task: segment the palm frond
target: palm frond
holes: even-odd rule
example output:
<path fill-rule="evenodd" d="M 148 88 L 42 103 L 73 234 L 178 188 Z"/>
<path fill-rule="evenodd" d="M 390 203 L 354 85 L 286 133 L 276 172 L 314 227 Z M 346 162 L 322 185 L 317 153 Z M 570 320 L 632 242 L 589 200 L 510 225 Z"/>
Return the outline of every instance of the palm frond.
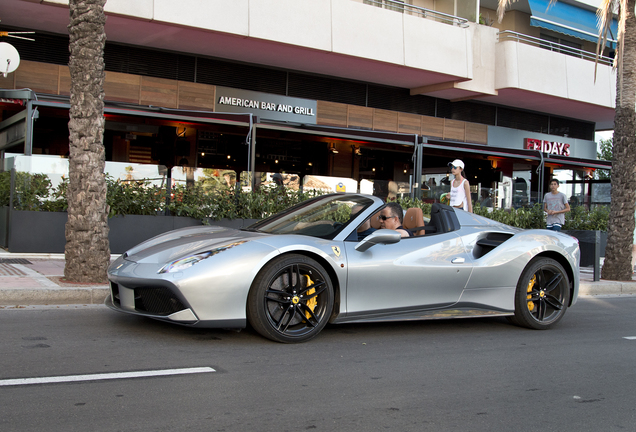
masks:
<path fill-rule="evenodd" d="M 505 12 L 509 5 L 518 0 L 498 0 L 498 5 L 497 12 L 498 22 L 501 23 L 505 14 Z"/>

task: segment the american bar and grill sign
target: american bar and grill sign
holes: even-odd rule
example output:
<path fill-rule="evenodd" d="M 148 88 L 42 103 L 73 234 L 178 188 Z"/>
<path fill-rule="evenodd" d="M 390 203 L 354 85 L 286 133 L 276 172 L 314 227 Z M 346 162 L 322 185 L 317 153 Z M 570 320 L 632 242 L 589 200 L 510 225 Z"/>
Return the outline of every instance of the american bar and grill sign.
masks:
<path fill-rule="evenodd" d="M 270 94 L 217 86 L 216 89 L 215 112 L 253 113 L 262 119 L 268 119 L 272 120 L 314 124 L 316 123 L 316 119 L 317 101 L 311 100 Z"/>

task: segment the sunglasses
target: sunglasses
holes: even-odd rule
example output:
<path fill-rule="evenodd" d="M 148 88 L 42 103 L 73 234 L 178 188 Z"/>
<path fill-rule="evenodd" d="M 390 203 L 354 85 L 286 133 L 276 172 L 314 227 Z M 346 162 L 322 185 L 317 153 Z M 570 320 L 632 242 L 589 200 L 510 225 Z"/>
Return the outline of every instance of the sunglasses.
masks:
<path fill-rule="evenodd" d="M 383 221 L 387 221 L 385 220 L 390 219 L 394 217 L 395 216 L 391 216 L 379 215 L 378 218 Z"/>
<path fill-rule="evenodd" d="M 457 166 L 454 166 L 453 164 L 452 169 L 458 169 L 461 167 Z"/>

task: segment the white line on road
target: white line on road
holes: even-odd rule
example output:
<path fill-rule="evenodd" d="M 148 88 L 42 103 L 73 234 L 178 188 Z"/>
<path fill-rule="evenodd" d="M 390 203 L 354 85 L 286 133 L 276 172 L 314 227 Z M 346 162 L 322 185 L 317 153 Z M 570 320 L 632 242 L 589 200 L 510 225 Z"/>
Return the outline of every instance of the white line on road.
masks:
<path fill-rule="evenodd" d="M 37 384 L 59 383 L 89 381 L 115 379 L 124 379 L 144 377 L 149 377 L 175 375 L 205 373 L 216 372 L 213 368 L 207 367 L 198 367 L 194 368 L 171 369 L 163 370 L 127 372 L 110 373 L 79 375 L 46 377 L 34 378 L 24 378 L 0 380 L 0 386 L 11 386 Z"/>
<path fill-rule="evenodd" d="M 636 336 L 631 336 L 627 337 L 624 337 L 624 339 L 631 340 L 636 340 Z"/>

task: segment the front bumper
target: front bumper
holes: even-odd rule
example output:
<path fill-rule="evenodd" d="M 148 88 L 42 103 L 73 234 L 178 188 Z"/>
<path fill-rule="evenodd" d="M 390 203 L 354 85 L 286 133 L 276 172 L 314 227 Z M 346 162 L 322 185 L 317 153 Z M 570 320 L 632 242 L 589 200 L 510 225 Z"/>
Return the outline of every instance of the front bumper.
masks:
<path fill-rule="evenodd" d="M 191 325 L 196 324 L 199 320 L 195 313 L 180 296 L 175 293 L 179 292 L 168 283 L 159 284 L 155 281 L 151 284 L 143 284 L 138 281 L 128 284 L 124 284 L 119 281 L 110 280 L 111 295 L 105 300 L 105 304 L 112 309 L 133 314 Z"/>

